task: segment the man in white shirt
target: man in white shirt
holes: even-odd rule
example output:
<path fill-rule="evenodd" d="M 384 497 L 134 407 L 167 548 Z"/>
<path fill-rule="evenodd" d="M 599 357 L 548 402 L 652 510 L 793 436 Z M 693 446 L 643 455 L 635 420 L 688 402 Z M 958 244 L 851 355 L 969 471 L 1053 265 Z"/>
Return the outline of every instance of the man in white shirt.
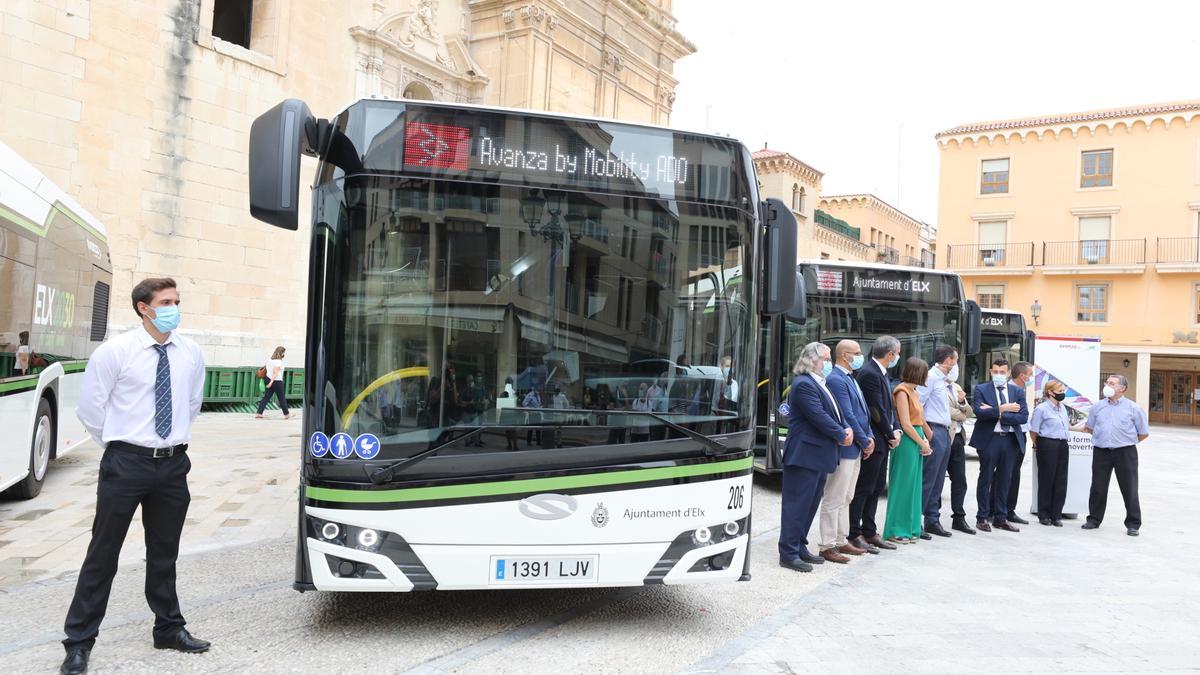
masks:
<path fill-rule="evenodd" d="M 62 664 L 61 673 L 83 673 L 105 612 L 121 549 L 136 507 L 141 506 L 146 546 L 146 599 L 156 617 L 153 633 L 154 647 L 195 653 L 206 651 L 211 643 L 196 639 L 186 630 L 175 587 L 176 565 L 180 537 L 190 499 L 186 476 L 192 464 L 186 454 L 191 428 L 203 400 L 204 360 L 198 345 L 175 332 L 179 324 L 179 295 L 173 278 L 148 278 L 136 285 L 132 293 L 133 306 L 143 325 L 111 339 L 97 349 L 89 360 L 76 413 L 91 437 L 105 450 L 100 463 L 96 510 L 91 539 L 65 623 L 67 657 Z"/>

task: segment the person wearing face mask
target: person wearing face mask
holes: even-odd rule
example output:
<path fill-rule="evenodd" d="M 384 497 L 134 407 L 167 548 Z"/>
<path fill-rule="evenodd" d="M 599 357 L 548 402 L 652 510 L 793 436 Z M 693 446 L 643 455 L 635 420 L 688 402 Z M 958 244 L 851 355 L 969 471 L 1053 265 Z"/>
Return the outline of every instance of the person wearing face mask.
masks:
<path fill-rule="evenodd" d="M 1021 428 L 1028 420 L 1028 410 L 1023 389 L 1008 381 L 1008 361 L 1001 358 L 994 361 L 991 368 L 991 381 L 976 384 L 972 399 L 972 407 L 977 420 L 969 442 L 979 456 L 980 470 L 976 492 L 978 507 L 976 529 L 989 533 L 993 528 L 1013 532 L 1020 530 L 1008 522 L 1008 495 L 1013 463 L 1021 454 Z"/>
<path fill-rule="evenodd" d="M 1145 411 L 1124 396 L 1129 386 L 1127 379 L 1121 375 L 1111 375 L 1107 379 L 1102 392 L 1104 399 L 1094 404 L 1081 431 L 1093 435 L 1092 483 L 1089 498 L 1089 515 L 1081 528 L 1091 530 L 1099 527 L 1105 515 L 1110 482 L 1114 469 L 1126 511 L 1125 525 L 1128 536 L 1138 536 L 1142 524 L 1138 491 L 1138 454 L 1136 444 L 1149 437 L 1148 421 Z"/>
<path fill-rule="evenodd" d="M 854 435 L 826 382 L 833 369 L 831 354 L 827 346 L 818 342 L 812 342 L 803 347 L 793 368 L 795 377 L 788 394 L 789 415 L 787 440 L 783 455 L 784 464 L 781 524 L 778 547 L 781 567 L 809 573 L 815 564 L 824 564 L 824 558 L 813 554 L 808 548 L 807 536 L 820 504 L 827 476 L 837 469 L 839 447 L 851 446 Z"/>
<path fill-rule="evenodd" d="M 1019 495 L 1022 469 L 1026 455 L 1027 433 L 1030 428 L 1029 423 L 1021 426 L 1017 434 L 1020 452 L 1014 460 L 1012 467 L 1007 498 L 1007 519 L 1009 523 L 1028 524 L 1027 520 L 1019 516 L 1016 509 Z M 1025 392 L 1028 384 L 1033 376 L 1033 365 L 1027 362 L 1019 361 L 1012 365 L 1010 382 Z"/>
<path fill-rule="evenodd" d="M 1058 380 L 1048 380 L 1043 389 L 1043 399 L 1035 409 L 1030 422 L 1030 438 L 1033 449 L 1038 478 L 1038 516 L 1040 524 L 1062 527 L 1062 513 L 1066 497 L 1069 460 L 1069 414 L 1063 402 L 1066 395 L 1066 387 Z"/>
<path fill-rule="evenodd" d="M 853 499 L 849 508 L 850 530 L 850 544 L 877 555 L 880 549 L 896 549 L 895 545 L 882 539 L 876 520 L 877 504 L 886 480 L 889 453 L 898 445 L 902 433 L 895 410 L 888 370 L 900 363 L 901 344 L 894 336 L 883 335 L 875 340 L 871 349 L 871 358 L 855 373 L 855 377 L 866 399 L 872 435 L 875 442 L 873 453 L 864 451 Z"/>
<path fill-rule="evenodd" d="M 208 650 L 209 642 L 194 638 L 186 629 L 175 586 L 179 541 L 190 499 L 186 476 L 192 466 L 187 453 L 191 427 L 201 408 L 205 373 L 204 360 L 197 343 L 178 334 L 180 297 L 173 278 L 148 278 L 137 284 L 131 293 L 133 306 L 142 326 L 112 338 L 97 348 L 88 361 L 76 413 L 86 430 L 104 451 L 99 467 L 96 509 L 91 538 L 64 625 L 66 656 L 61 668 L 62 673 L 84 673 L 106 608 L 122 545 L 136 509 L 140 506 L 146 545 L 146 599 L 156 618 L 153 630 L 154 647 L 195 653 Z"/>
<path fill-rule="evenodd" d="M 951 421 L 950 395 L 952 384 L 958 379 L 958 351 L 952 347 L 943 344 L 934 350 L 934 365 L 929 368 L 925 383 L 917 388 L 925 420 L 932 433 L 929 442 L 933 452 L 923 462 L 922 493 L 922 507 L 924 518 L 924 532 L 919 536 L 923 539 L 930 539 L 932 535 L 949 538 L 951 534 L 940 523 L 941 498 L 950 457 L 950 429 Z"/>
<path fill-rule="evenodd" d="M 837 469 L 826 480 L 820 511 L 820 554 L 826 561 L 844 564 L 849 561 L 848 555 L 857 556 L 867 552 L 849 543 L 849 505 L 853 497 L 863 455 L 870 455 L 874 450 L 874 439 L 870 429 L 870 420 L 865 397 L 852 374 L 864 365 L 865 358 L 858 343 L 852 340 L 842 340 L 835 348 L 835 364 L 826 382 L 855 437 L 852 445 L 838 447 L 839 459 Z"/>

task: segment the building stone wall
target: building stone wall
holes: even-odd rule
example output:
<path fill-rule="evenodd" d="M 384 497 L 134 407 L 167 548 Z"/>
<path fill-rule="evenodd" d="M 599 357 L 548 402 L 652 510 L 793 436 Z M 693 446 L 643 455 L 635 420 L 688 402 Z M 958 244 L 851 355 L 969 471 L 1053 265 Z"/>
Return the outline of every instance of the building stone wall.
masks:
<path fill-rule="evenodd" d="M 0 137 L 107 225 L 114 268 L 113 333 L 137 322 L 127 299 L 137 278 L 170 274 L 180 282 L 185 333 L 200 341 L 210 365 L 258 364 L 276 344 L 287 345 L 296 364 L 303 347 L 307 280 L 308 208 L 303 199 L 299 232 L 277 231 L 249 217 L 246 193 L 248 131 L 253 118 L 284 98 L 302 98 L 318 116 L 330 116 L 358 97 L 403 96 L 531 108 L 667 124 L 674 97 L 673 63 L 695 50 L 675 29 L 670 0 L 581 0 L 546 2 L 499 0 L 375 0 L 345 4 L 315 0 L 254 0 L 249 49 L 213 36 L 214 0 L 14 0 L 0 4 Z M 301 180 L 311 184 L 316 161 L 304 159 Z"/>

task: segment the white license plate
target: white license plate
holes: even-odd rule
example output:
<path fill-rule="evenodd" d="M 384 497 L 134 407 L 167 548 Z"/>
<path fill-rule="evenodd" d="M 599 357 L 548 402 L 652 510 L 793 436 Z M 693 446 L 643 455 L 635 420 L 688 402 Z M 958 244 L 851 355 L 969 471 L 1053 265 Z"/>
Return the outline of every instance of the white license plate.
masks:
<path fill-rule="evenodd" d="M 571 557 L 512 557 L 492 556 L 491 561 L 491 584 L 552 583 L 588 583 L 597 581 L 597 556 Z"/>

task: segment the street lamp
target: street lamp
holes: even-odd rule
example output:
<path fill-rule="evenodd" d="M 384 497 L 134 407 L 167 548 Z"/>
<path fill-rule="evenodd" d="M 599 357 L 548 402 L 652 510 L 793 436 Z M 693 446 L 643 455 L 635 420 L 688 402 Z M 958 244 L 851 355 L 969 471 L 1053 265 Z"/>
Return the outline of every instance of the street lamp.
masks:
<path fill-rule="evenodd" d="M 528 226 L 531 234 L 537 234 L 537 226 L 540 224 L 543 210 L 546 205 L 546 199 L 536 190 L 532 190 L 528 196 L 521 198 L 520 203 L 521 218 Z"/>
<path fill-rule="evenodd" d="M 1039 319 L 1042 311 L 1042 307 L 1036 298 L 1030 308 L 1032 317 L 1035 322 L 1035 326 L 1039 325 Z"/>

